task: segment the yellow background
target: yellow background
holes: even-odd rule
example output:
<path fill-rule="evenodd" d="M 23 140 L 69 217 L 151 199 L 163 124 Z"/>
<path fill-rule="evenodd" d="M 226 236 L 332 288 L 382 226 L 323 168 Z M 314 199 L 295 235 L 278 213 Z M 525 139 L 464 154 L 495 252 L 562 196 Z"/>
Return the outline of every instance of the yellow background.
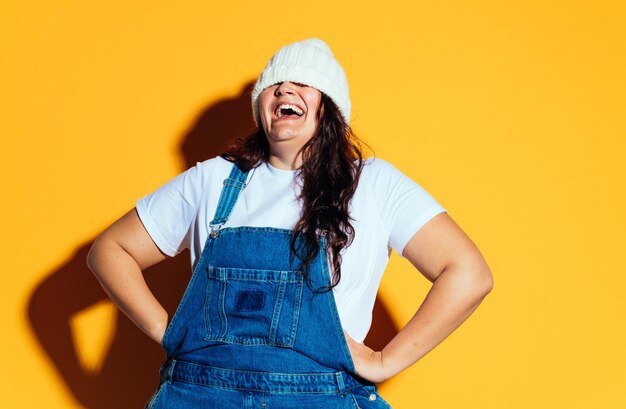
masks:
<path fill-rule="evenodd" d="M 480 247 L 495 275 L 495 290 L 462 327 L 416 365 L 380 386 L 381 394 L 396 408 L 626 408 L 626 288 L 624 163 L 626 127 L 626 7 L 622 1 L 370 1 L 262 2 L 154 1 L 42 1 L 2 2 L 0 8 L 0 162 L 2 190 L 0 240 L 3 279 L 0 300 L 3 321 L 1 393 L 4 408 L 140 407 L 156 386 L 162 351 L 109 304 L 83 261 L 87 247 L 100 232 L 144 196 L 198 160 L 217 155 L 228 139 L 252 127 L 245 87 L 254 80 L 274 51 L 290 42 L 314 36 L 326 40 L 346 70 L 351 88 L 354 128 L 379 157 L 388 160 L 428 190 Z M 428 289 L 428 282 L 405 261 L 394 255 L 380 290 L 381 331 L 388 334 L 410 318 Z M 180 296 L 188 262 L 183 258 L 149 273 L 163 298 L 173 285 Z M 168 309 L 175 308 L 177 300 L 169 296 Z"/>

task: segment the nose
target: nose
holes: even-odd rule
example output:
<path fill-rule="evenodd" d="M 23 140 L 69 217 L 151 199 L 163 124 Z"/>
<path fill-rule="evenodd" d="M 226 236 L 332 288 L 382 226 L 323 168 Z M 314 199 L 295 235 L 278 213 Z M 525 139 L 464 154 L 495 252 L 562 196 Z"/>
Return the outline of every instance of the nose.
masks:
<path fill-rule="evenodd" d="M 294 84 L 290 82 L 286 81 L 280 84 L 277 88 L 274 95 L 278 96 L 288 94 L 293 94 L 294 92 Z"/>

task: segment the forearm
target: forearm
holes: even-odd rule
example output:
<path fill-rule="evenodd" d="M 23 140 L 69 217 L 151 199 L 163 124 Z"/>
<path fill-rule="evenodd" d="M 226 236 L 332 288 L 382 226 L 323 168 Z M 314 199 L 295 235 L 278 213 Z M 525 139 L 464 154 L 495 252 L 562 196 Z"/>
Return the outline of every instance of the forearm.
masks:
<path fill-rule="evenodd" d="M 420 359 L 439 344 L 465 321 L 478 306 L 484 297 L 488 294 L 492 287 L 491 274 L 486 267 L 477 267 L 470 271 L 467 266 L 459 265 L 450 267 L 443 271 L 434 282 L 429 292 L 416 313 L 403 329 L 397 334 L 381 352 L 381 363 L 386 373 L 386 377 L 390 377 L 402 371 Z"/>
<path fill-rule="evenodd" d="M 166 311 L 154 296 L 147 286 L 140 267 L 134 258 L 118 244 L 110 240 L 100 239 L 95 241 L 88 255 L 87 263 L 107 294 L 116 305 L 123 312 L 143 331 L 156 342 L 160 342 L 167 325 L 168 315 Z"/>

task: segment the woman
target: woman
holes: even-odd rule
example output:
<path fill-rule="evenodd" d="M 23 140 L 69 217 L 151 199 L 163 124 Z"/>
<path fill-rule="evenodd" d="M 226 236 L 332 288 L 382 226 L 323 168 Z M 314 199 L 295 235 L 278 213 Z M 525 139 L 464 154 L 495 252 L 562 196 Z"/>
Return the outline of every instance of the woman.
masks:
<path fill-rule="evenodd" d="M 272 57 L 257 81 L 252 94 L 252 110 L 259 131 L 217 157 L 199 163 L 145 198 L 98 237 L 89 253 L 88 264 L 111 298 L 147 335 L 162 345 L 168 357 L 160 370 L 161 382 L 146 408 L 239 407 L 300 408 L 389 408 L 374 386 L 413 364 L 443 340 L 469 316 L 492 287 L 492 276 L 480 252 L 437 202 L 417 184 L 382 159 L 362 159 L 360 148 L 349 126 L 351 106 L 344 72 L 325 43 L 316 38 L 284 46 Z M 376 292 L 391 249 L 395 249 L 434 284 L 412 320 L 379 352 L 361 344 L 369 329 Z M 194 273 L 172 321 L 147 287 L 140 271 L 190 247 Z"/>

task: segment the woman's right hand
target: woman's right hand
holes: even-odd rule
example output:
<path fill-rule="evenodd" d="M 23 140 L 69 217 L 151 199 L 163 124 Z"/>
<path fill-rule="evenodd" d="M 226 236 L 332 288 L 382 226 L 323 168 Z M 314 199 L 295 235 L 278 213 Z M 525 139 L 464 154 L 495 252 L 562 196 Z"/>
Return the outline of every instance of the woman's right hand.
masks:
<path fill-rule="evenodd" d="M 87 257 L 87 264 L 113 302 L 143 331 L 152 339 L 161 343 L 168 321 L 168 313 L 158 301 L 148 287 L 142 273 L 143 270 L 167 258 L 159 249 L 153 241 L 140 220 L 136 210 L 132 209 L 106 229 L 94 242 Z"/>
<path fill-rule="evenodd" d="M 381 383 L 396 374 L 391 372 L 388 368 L 384 366 L 382 351 L 376 351 L 357 341 L 350 337 L 348 333 L 344 330 L 344 333 L 355 368 L 358 375 L 365 379 L 375 383 Z"/>

